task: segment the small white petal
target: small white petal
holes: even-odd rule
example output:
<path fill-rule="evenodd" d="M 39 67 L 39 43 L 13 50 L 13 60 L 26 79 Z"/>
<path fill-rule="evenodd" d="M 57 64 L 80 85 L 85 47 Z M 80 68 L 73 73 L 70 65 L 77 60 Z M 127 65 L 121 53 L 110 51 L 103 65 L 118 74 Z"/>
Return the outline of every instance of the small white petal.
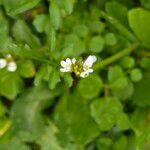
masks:
<path fill-rule="evenodd" d="M 74 57 L 72 60 L 73 65 L 74 64 L 76 63 L 76 59 Z"/>
<path fill-rule="evenodd" d="M 68 65 L 72 65 L 71 59 L 69 57 L 68 59 L 67 57 L 66 62 Z"/>
<path fill-rule="evenodd" d="M 15 72 L 17 68 L 17 66 L 15 62 L 11 62 L 7 64 L 9 65 L 7 67 L 8 71 L 13 72 Z"/>
<path fill-rule="evenodd" d="M 88 69 L 87 71 L 90 73 L 94 72 L 93 71 L 93 69 Z"/>
<path fill-rule="evenodd" d="M 4 59 L 0 59 L 0 69 L 3 69 L 7 64 L 6 60 Z"/>
<path fill-rule="evenodd" d="M 96 56 L 93 55 L 92 58 L 93 58 L 93 62 L 96 62 L 97 59 Z"/>
<path fill-rule="evenodd" d="M 85 71 L 84 73 L 83 71 L 80 75 L 80 77 L 84 78 L 88 76 L 89 74 L 89 72 Z"/>
<path fill-rule="evenodd" d="M 67 65 L 68 64 L 64 61 L 62 61 L 60 62 L 61 66 L 65 68 Z"/>
<path fill-rule="evenodd" d="M 92 67 L 94 62 L 96 61 L 96 57 L 91 55 L 84 61 L 84 66 L 91 67 Z"/>

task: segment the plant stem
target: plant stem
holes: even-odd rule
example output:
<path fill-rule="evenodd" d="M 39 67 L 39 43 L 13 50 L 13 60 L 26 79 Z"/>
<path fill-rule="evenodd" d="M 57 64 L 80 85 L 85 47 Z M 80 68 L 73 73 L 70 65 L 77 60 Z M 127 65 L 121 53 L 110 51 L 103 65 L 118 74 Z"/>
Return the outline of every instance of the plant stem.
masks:
<path fill-rule="evenodd" d="M 7 121 L 2 129 L 0 129 L 0 137 L 4 135 L 8 130 L 11 126 L 12 124 L 10 120 L 7 120 Z"/>
<path fill-rule="evenodd" d="M 137 48 L 138 44 L 133 44 L 131 47 L 127 48 L 125 48 L 125 49 L 110 57 L 95 64 L 94 69 L 96 70 L 102 68 L 107 65 L 110 64 L 115 61 L 126 55 L 127 55 L 131 52 L 136 48 Z"/>

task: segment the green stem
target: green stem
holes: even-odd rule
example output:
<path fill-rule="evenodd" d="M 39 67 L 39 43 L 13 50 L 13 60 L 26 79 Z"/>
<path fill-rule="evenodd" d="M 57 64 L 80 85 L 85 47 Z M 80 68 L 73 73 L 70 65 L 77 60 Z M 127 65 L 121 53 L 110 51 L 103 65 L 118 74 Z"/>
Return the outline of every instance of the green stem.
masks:
<path fill-rule="evenodd" d="M 126 48 L 120 52 L 119 52 L 116 54 L 110 57 L 95 64 L 94 69 L 97 70 L 104 67 L 109 64 L 110 64 L 124 56 L 129 54 L 130 53 L 136 48 L 137 48 L 138 44 L 133 44 L 131 47 L 127 48 Z"/>
<path fill-rule="evenodd" d="M 7 121 L 2 129 L 0 129 L 0 137 L 4 135 L 12 125 L 12 122 L 9 120 L 7 120 Z"/>

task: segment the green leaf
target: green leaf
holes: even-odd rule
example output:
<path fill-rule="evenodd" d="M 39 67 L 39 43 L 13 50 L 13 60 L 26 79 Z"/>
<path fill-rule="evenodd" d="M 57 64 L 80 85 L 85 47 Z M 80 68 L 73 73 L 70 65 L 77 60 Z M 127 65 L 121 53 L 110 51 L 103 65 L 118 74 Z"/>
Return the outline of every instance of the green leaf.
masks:
<path fill-rule="evenodd" d="M 33 48 L 35 48 L 40 47 L 41 43 L 40 45 L 40 40 L 34 35 L 28 25 L 22 20 L 17 20 L 14 25 L 12 29 L 14 38 L 17 40 L 15 41 L 22 42 L 25 44 L 27 43 L 28 44 Z"/>
<path fill-rule="evenodd" d="M 62 20 L 61 16 L 61 12 L 59 6 L 57 5 L 58 4 L 52 1 L 50 4 L 49 10 L 50 14 L 50 20 L 52 25 L 56 30 L 60 28 Z"/>
<path fill-rule="evenodd" d="M 117 138 L 117 142 L 116 140 L 113 146 L 113 150 L 120 150 L 120 146 L 122 150 L 127 150 L 128 148 L 128 142 L 126 137 L 122 135 L 121 138 L 120 136 L 118 140 Z"/>
<path fill-rule="evenodd" d="M 150 27 L 149 29 L 150 23 L 150 12 L 141 8 L 134 8 L 136 9 L 131 9 L 133 10 L 129 11 L 128 16 L 129 24 L 132 30 L 133 30 L 137 37 L 146 48 L 150 48 Z"/>
<path fill-rule="evenodd" d="M 44 79 L 48 80 L 49 78 L 49 74 L 51 71 L 50 72 L 48 71 L 52 69 L 49 69 L 49 66 L 45 64 L 46 65 L 42 65 L 36 74 L 34 82 L 34 85 L 37 86 L 41 84 Z"/>
<path fill-rule="evenodd" d="M 100 134 L 99 128 L 98 127 L 89 114 L 88 102 L 81 98 L 81 96 L 77 93 L 76 93 L 69 95 L 64 91 L 64 96 L 60 100 L 57 106 L 56 105 L 54 116 L 56 124 L 60 130 L 59 134 L 58 135 L 59 140 L 63 146 L 65 146 L 71 141 L 72 143 L 76 143 L 82 146 L 84 146 L 91 141 Z M 80 119 L 80 123 L 79 121 Z"/>
<path fill-rule="evenodd" d="M 150 81 L 150 77 L 145 77 L 144 75 L 144 77 L 140 82 L 136 84 L 135 89 L 135 93 L 134 91 L 133 97 L 134 103 L 140 106 L 149 106 L 150 104 L 150 93 L 149 91 L 150 87 L 150 83 L 149 85 Z"/>
<path fill-rule="evenodd" d="M 22 88 L 22 84 L 23 84 L 21 79 L 17 73 L 16 72 L 14 73 L 9 72 L 6 70 L 0 70 L 0 94 L 6 97 L 7 98 L 12 100 L 16 98 L 16 97 L 20 92 Z"/>
<path fill-rule="evenodd" d="M 141 3 L 144 8 L 145 6 L 145 8 L 150 10 L 150 0 L 140 0 Z"/>
<path fill-rule="evenodd" d="M 88 35 L 89 30 L 87 26 L 83 24 L 79 24 L 79 25 L 74 26 L 73 30 L 75 34 L 76 33 L 79 37 L 83 38 L 86 38 Z"/>
<path fill-rule="evenodd" d="M 128 83 L 128 81 L 124 74 L 124 73 L 121 67 L 117 66 L 113 66 L 115 67 L 111 67 L 108 71 L 108 80 L 111 88 L 114 89 L 118 89 L 126 87 Z"/>
<path fill-rule="evenodd" d="M 119 63 L 123 68 L 133 68 L 135 64 L 135 59 L 133 57 L 127 56 L 125 57 L 123 57 Z"/>
<path fill-rule="evenodd" d="M 115 1 L 111 2 L 106 3 L 106 10 L 110 15 L 116 19 L 122 24 L 126 26 L 128 26 L 128 21 L 127 17 L 128 9 L 123 5 L 122 4 Z"/>
<path fill-rule="evenodd" d="M 91 115 L 99 126 L 100 129 L 104 131 L 109 130 L 115 125 L 116 125 L 117 121 L 118 114 L 122 113 L 122 107 L 118 100 L 114 98 L 100 98 L 102 99 L 97 99 L 92 102 L 91 107 Z"/>
<path fill-rule="evenodd" d="M 131 70 L 130 75 L 131 78 L 133 82 L 139 82 L 142 78 L 143 76 L 141 70 L 137 68 L 135 68 Z"/>
<path fill-rule="evenodd" d="M 24 141 L 31 141 L 35 140 L 41 136 L 43 134 L 45 126 L 42 114 L 41 113 L 41 112 L 44 108 L 49 106 L 51 105 L 53 101 L 53 97 L 55 96 L 55 92 L 52 93 L 49 89 L 44 86 L 39 86 L 28 90 L 15 101 L 12 108 L 11 113 L 11 118 L 13 122 L 13 129 L 14 133 L 18 136 Z"/>
<path fill-rule="evenodd" d="M 106 137 L 107 138 L 99 138 L 97 142 L 96 141 L 96 146 L 98 150 L 107 150 L 111 149 L 111 147 L 113 143 L 111 139 Z"/>
<path fill-rule="evenodd" d="M 30 78 L 34 76 L 35 74 L 35 67 L 32 61 L 28 60 L 23 62 L 22 63 L 19 70 L 21 76 L 26 78 Z"/>
<path fill-rule="evenodd" d="M 72 13 L 75 1 L 76 0 L 64 0 L 63 2 L 65 10 L 67 13 L 68 14 L 70 15 Z"/>
<path fill-rule="evenodd" d="M 9 33 L 9 29 L 8 22 L 4 16 L 1 10 L 0 12 L 0 48 L 8 47 L 7 46 L 8 42 L 9 43 L 11 39 L 8 35 Z"/>
<path fill-rule="evenodd" d="M 91 99 L 99 95 L 100 93 L 101 91 L 102 93 L 103 87 L 103 83 L 100 77 L 96 75 L 90 75 L 90 76 L 84 79 L 81 79 L 78 84 L 78 88 L 77 89 L 80 94 L 86 99 Z"/>
<path fill-rule="evenodd" d="M 45 32 L 48 33 L 49 27 L 49 22 L 50 20 L 48 15 L 40 14 L 41 15 L 36 15 L 35 20 L 34 18 L 33 24 L 35 27 L 37 31 L 41 33 L 41 32 Z"/>
<path fill-rule="evenodd" d="M 60 83 L 60 71 L 55 69 L 56 68 L 52 68 L 49 78 L 49 87 L 50 89 L 54 89 L 56 86 L 59 81 Z"/>
<path fill-rule="evenodd" d="M 71 87 L 73 83 L 73 79 L 71 75 L 69 74 L 65 74 L 64 76 L 64 80 L 68 87 Z"/>
<path fill-rule="evenodd" d="M 104 40 L 101 36 L 96 36 L 92 38 L 89 44 L 89 48 L 91 52 L 96 52 L 97 53 L 101 52 L 104 48 L 104 43 L 105 45 Z"/>
<path fill-rule="evenodd" d="M 104 38 L 105 38 L 105 43 L 109 46 L 113 46 L 117 43 L 117 39 L 114 33 L 110 33 L 106 34 Z"/>
<path fill-rule="evenodd" d="M 5 8 L 7 12 L 10 16 L 14 17 L 19 14 L 24 12 L 36 6 L 37 6 L 37 4 L 42 0 L 20 0 L 22 1 L 18 0 L 4 0 L 3 3 Z"/>
<path fill-rule="evenodd" d="M 51 122 L 49 124 L 45 129 L 45 131 L 44 131 L 42 136 L 37 140 L 38 144 L 40 144 L 40 145 L 42 149 L 43 150 L 65 150 L 61 147 L 60 146 L 56 135 L 58 132 L 58 130 L 56 126 Z"/>
<path fill-rule="evenodd" d="M 137 108 L 132 115 L 132 119 L 131 117 L 133 127 L 135 132 L 136 138 L 136 147 L 140 149 L 146 149 L 143 147 L 147 147 L 149 143 L 150 137 L 150 130 L 149 121 L 148 119 L 150 114 L 149 113 L 149 108 L 147 109 L 141 108 Z"/>
<path fill-rule="evenodd" d="M 7 143 L 3 144 L 0 144 L 0 149 L 3 150 L 18 150 L 16 149 L 23 150 L 29 150 L 29 146 L 26 145 L 28 144 L 24 144 L 19 138 L 15 137 L 13 139 L 12 138 L 10 142 L 6 144 Z"/>

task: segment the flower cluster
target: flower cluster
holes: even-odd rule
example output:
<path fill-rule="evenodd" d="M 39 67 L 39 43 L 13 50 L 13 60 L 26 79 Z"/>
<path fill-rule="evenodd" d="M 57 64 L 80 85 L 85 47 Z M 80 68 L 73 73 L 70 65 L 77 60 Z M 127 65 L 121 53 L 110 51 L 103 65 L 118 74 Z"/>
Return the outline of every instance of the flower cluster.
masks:
<path fill-rule="evenodd" d="M 2 69 L 6 67 L 8 68 L 6 69 L 10 72 L 15 72 L 17 68 L 17 66 L 12 57 L 9 53 L 8 56 L 7 54 L 5 58 L 1 58 L 0 61 L 0 69 Z"/>
<path fill-rule="evenodd" d="M 78 61 L 74 58 L 72 59 L 68 58 L 64 61 L 63 59 L 61 62 L 62 69 L 61 67 L 60 70 L 62 72 L 71 72 L 75 73 L 76 76 L 84 78 L 88 76 L 89 74 L 93 72 L 92 65 L 93 67 L 93 65 L 96 61 L 96 57 L 92 55 L 90 55 L 84 62 L 82 61 Z"/>

